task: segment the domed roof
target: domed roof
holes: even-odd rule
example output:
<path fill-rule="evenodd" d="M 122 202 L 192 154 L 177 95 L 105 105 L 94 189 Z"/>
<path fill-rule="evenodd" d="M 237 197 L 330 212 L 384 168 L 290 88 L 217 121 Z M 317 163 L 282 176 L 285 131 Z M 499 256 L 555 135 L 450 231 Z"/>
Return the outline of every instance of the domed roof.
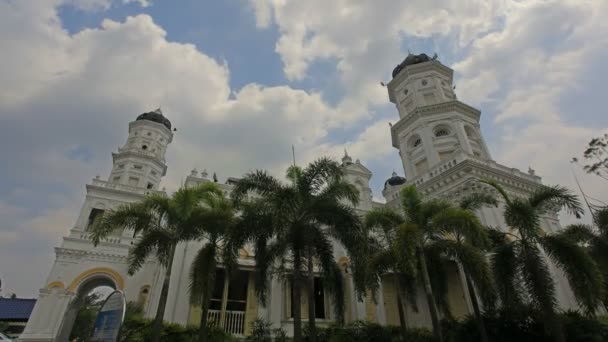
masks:
<path fill-rule="evenodd" d="M 135 119 L 138 120 L 144 120 L 156 122 L 162 124 L 170 130 L 171 130 L 171 123 L 162 113 L 161 109 L 160 108 L 156 110 L 151 112 L 144 113 L 140 115 Z"/>
<path fill-rule="evenodd" d="M 384 185 L 386 189 L 387 185 L 394 186 L 402 185 L 403 184 L 406 182 L 406 178 L 404 177 L 398 176 L 396 172 L 393 172 L 391 177 L 385 181 L 385 183 Z"/>
<path fill-rule="evenodd" d="M 417 55 L 412 54 L 410 53 L 403 61 L 403 62 L 396 66 L 392 73 L 392 77 L 395 78 L 401 70 L 405 69 L 406 66 L 426 62 L 432 60 L 429 56 L 424 53 Z"/>

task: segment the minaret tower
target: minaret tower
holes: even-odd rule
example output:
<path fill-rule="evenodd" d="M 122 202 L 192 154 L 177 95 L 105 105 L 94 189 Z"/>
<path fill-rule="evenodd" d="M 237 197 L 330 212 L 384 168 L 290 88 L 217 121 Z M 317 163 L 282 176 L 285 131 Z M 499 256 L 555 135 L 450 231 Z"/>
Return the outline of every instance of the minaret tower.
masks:
<path fill-rule="evenodd" d="M 24 332 L 20 337 L 20 341 L 63 341 L 67 340 L 81 303 L 81 298 L 96 287 L 107 286 L 124 291 L 128 301 L 140 302 L 146 313 L 153 312 L 158 299 L 159 292 L 160 267 L 155 259 L 150 259 L 134 276 L 129 276 L 127 270 L 129 249 L 134 239 L 133 232 L 128 230 L 118 231 L 95 246 L 91 243 L 89 229 L 104 212 L 124 204 L 139 201 L 147 194 L 157 192 L 162 177 L 166 172 L 165 154 L 173 135 L 170 121 L 158 110 L 139 115 L 129 126 L 127 142 L 112 155 L 114 165 L 106 182 L 98 176 L 86 185 L 86 196 L 78 218 L 68 235 L 64 237 L 60 247 L 55 247 L 56 259 L 45 284 L 41 287 L 39 296 Z"/>
<path fill-rule="evenodd" d="M 108 181 L 112 183 L 121 184 L 136 187 L 157 190 L 161 177 L 166 174 L 167 167 L 165 161 L 165 155 L 168 145 L 172 140 L 171 124 L 169 120 L 163 116 L 162 112 L 160 108 L 155 111 L 139 115 L 136 120 L 129 124 L 129 134 L 126 143 L 116 152 L 112 154 L 113 160 L 113 167 L 109 177 Z"/>
<path fill-rule="evenodd" d="M 513 197 L 528 197 L 542 185 L 541 178 L 532 171 L 525 173 L 517 169 L 500 164 L 493 160 L 485 142 L 479 126 L 481 111 L 457 100 L 454 90 L 453 70 L 425 54 L 409 54 L 392 72 L 392 79 L 387 86 L 390 101 L 396 105 L 400 120 L 391 126 L 392 145 L 399 150 L 407 180 L 396 176 L 388 179 L 383 192 L 389 207 L 398 207 L 400 203 L 399 189 L 407 185 L 414 185 L 421 194 L 428 198 L 440 198 L 457 202 L 466 194 L 494 190 L 479 182 L 480 178 L 495 180 Z M 485 207 L 475 211 L 483 225 L 491 227 L 507 227 L 501 205 L 497 207 Z M 556 274 L 558 302 L 563 309 L 576 308 L 576 303 L 568 286 L 561 275 Z M 471 313 L 468 294 L 461 295 L 459 290 L 454 292 L 452 308 L 456 308 L 453 313 L 456 317 Z M 556 210 L 548 210 L 541 218 L 541 227 L 549 233 L 561 229 Z M 451 282 L 453 286 L 464 288 L 464 281 L 459 285 L 457 279 L 463 274 L 456 272 Z"/>
<path fill-rule="evenodd" d="M 393 79 L 387 84 L 390 101 L 396 104 L 401 119 L 391 129 L 393 146 L 399 149 L 407 179 L 415 178 L 443 161 L 451 158 L 460 152 L 478 158 L 490 160 L 491 156 L 482 137 L 479 124 L 480 111 L 457 100 L 454 92 L 453 79 L 453 70 L 441 64 L 434 58 L 429 58 L 426 54 L 414 55 L 410 54 L 392 72 Z"/>

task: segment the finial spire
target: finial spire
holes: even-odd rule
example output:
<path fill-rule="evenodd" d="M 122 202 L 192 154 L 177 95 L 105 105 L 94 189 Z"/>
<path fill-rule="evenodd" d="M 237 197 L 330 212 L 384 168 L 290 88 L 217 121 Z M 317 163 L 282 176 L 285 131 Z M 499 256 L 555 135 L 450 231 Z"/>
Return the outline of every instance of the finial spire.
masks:
<path fill-rule="evenodd" d="M 161 114 L 162 116 L 162 113 L 163 115 L 162 110 L 160 105 L 155 111 L 154 109 L 154 113 Z"/>

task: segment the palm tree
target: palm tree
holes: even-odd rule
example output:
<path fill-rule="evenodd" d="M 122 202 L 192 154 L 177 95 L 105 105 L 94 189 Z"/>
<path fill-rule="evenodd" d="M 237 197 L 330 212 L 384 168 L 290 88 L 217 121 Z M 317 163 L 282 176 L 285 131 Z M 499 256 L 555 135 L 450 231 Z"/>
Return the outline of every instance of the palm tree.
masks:
<path fill-rule="evenodd" d="M 368 258 L 368 262 L 364 274 L 366 287 L 371 290 L 371 294 L 375 299 L 381 278 L 384 274 L 392 274 L 395 281 L 398 311 L 400 326 L 400 332 L 404 342 L 407 338 L 407 320 L 404 308 L 405 303 L 403 295 L 407 295 L 408 302 L 416 309 L 416 271 L 415 251 L 402 250 L 397 242 L 399 230 L 404 222 L 404 218 L 396 212 L 388 208 L 380 208 L 368 212 L 365 219 L 365 225 L 368 235 L 367 248 L 363 249 Z"/>
<path fill-rule="evenodd" d="M 527 292 L 532 306 L 542 313 L 545 325 L 552 333 L 556 342 L 566 342 L 560 321 L 556 313 L 557 307 L 555 282 L 549 268 L 547 257 L 564 271 L 579 305 L 589 314 L 593 314 L 600 302 L 603 292 L 602 276 L 596 264 L 585 249 L 563 235 L 546 233 L 541 228 L 541 215 L 551 208 L 563 208 L 579 217 L 583 210 L 578 198 L 567 189 L 559 186 L 543 186 L 539 188 L 527 198 L 511 198 L 503 188 L 494 181 L 484 180 L 483 182 L 495 188 L 502 197 L 505 206 L 504 217 L 509 230 L 502 232 L 503 236 L 502 243 L 495 249 L 492 257 L 493 271 L 500 298 L 505 306 L 515 305 L 523 300 L 522 289 Z M 519 284 L 523 285 L 523 289 L 519 288 Z"/>
<path fill-rule="evenodd" d="M 369 212 L 366 222 L 368 227 L 377 227 L 375 234 L 378 244 L 384 246 L 377 254 L 370 258 L 370 267 L 373 271 L 371 281 L 377 280 L 379 275 L 387 271 L 393 271 L 396 277 L 398 303 L 402 335 L 405 340 L 405 319 L 402 307 L 403 300 L 401 284 L 405 285 L 409 301 L 415 305 L 416 281 L 422 282 L 430 310 L 434 333 L 437 340 L 442 342 L 443 338 L 439 323 L 438 306 L 446 316 L 451 316 L 447 300 L 447 276 L 446 263 L 456 261 L 463 266 L 468 281 L 472 286 L 468 289 L 473 291 L 473 284 L 479 289 L 483 298 L 492 301 L 492 286 L 488 267 L 480 247 L 485 246 L 487 238 L 484 229 L 472 211 L 491 200 L 486 197 L 478 195 L 468 197 L 463 200 L 460 207 L 456 207 L 445 201 L 439 200 L 431 200 L 423 201 L 413 185 L 402 189 L 401 195 L 403 215 L 386 208 Z M 429 275 L 428 268 L 432 268 L 433 272 Z"/>
<path fill-rule="evenodd" d="M 574 224 L 568 226 L 559 234 L 579 244 L 585 248 L 598 265 L 603 276 L 604 282 L 604 288 L 606 288 L 608 280 L 608 207 L 603 207 L 593 213 L 593 221 L 595 227 L 583 224 Z M 604 295 L 602 299 L 603 305 L 608 308 L 608 291 L 604 291 Z"/>
<path fill-rule="evenodd" d="M 202 198 L 202 205 L 193 215 L 193 219 L 199 222 L 199 228 L 196 240 L 202 241 L 202 246 L 194 259 L 190 269 L 190 300 L 192 304 L 200 304 L 202 309 L 199 333 L 199 341 L 204 342 L 208 340 L 208 315 L 210 299 L 217 274 L 218 265 L 222 264 L 224 268 L 224 275 L 228 280 L 232 273 L 238 256 L 238 251 L 244 242 L 238 235 L 239 221 L 235 214 L 232 204 L 221 193 L 210 193 Z"/>
<path fill-rule="evenodd" d="M 116 231 L 130 228 L 137 239 L 129 253 L 128 264 L 128 274 L 132 275 L 141 268 L 150 255 L 154 255 L 165 269 L 165 275 L 161 290 L 158 307 L 152 329 L 152 342 L 160 341 L 163 318 L 165 310 L 171 276 L 172 265 L 176 247 L 178 243 L 191 240 L 197 238 L 202 223 L 197 213 L 201 208 L 201 200 L 211 194 L 221 194 L 220 190 L 213 183 L 206 183 L 192 188 L 182 187 L 170 197 L 164 194 L 156 193 L 147 196 L 141 201 L 123 205 L 104 214 L 100 220 L 92 227 L 91 236 L 95 245 Z"/>
<path fill-rule="evenodd" d="M 433 224 L 437 230 L 432 236 L 432 242 L 429 249 L 441 254 L 435 258 L 439 258 L 442 254 L 458 262 L 462 267 L 468 294 L 472 304 L 482 342 L 488 342 L 489 340 L 477 296 L 479 294 L 487 308 L 492 307 L 495 301 L 495 293 L 492 282 L 490 270 L 484 251 L 489 247 L 489 242 L 486 229 L 482 225 L 474 211 L 485 206 L 496 206 L 497 202 L 494 196 L 482 193 L 473 193 L 460 200 L 458 207 L 446 209 L 433 218 Z"/>
<path fill-rule="evenodd" d="M 344 305 L 343 282 L 341 271 L 334 258 L 332 239 L 337 239 L 353 256 L 355 243 L 361 235 L 359 218 L 351 206 L 358 202 L 358 190 L 343 179 L 343 171 L 338 163 L 327 158 L 321 158 L 302 169 L 294 166 L 289 168 L 287 174 L 289 182 L 284 184 L 264 171 L 256 171 L 248 174 L 238 182 L 232 193 L 233 198 L 240 208 L 247 194 L 252 193 L 258 198 L 246 204 L 242 211 L 242 215 L 248 229 L 243 229 L 253 243 L 255 251 L 256 269 L 256 290 L 261 301 L 264 302 L 267 289 L 267 278 L 270 267 L 277 262 L 289 273 L 292 286 L 292 306 L 294 326 L 294 341 L 302 341 L 301 308 L 300 300 L 303 287 L 308 287 L 308 293 L 312 294 L 312 273 L 316 264 L 320 270 L 327 290 L 332 294 L 334 311 L 338 321 L 342 321 Z M 309 319 L 310 337 L 313 341 L 316 336 L 315 323 L 314 300 L 309 300 Z"/>

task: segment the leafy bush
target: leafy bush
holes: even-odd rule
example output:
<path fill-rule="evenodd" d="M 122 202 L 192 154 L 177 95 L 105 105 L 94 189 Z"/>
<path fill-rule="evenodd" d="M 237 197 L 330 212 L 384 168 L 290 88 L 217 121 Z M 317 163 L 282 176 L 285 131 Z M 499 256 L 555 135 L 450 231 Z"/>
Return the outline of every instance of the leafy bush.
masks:
<path fill-rule="evenodd" d="M 515 312 L 508 312 L 504 311 L 487 314 L 484 318 L 489 339 L 495 342 L 506 342 L 510 341 L 525 342 L 552 342 L 553 338 L 544 328 L 541 314 L 529 309 L 523 308 Z M 587 318 L 576 312 L 567 312 L 560 315 L 565 335 L 568 342 L 593 342 L 608 341 L 608 321 Z M 462 321 L 443 322 L 443 330 L 447 341 L 452 342 L 480 341 L 477 324 L 475 317 L 468 317 Z"/>
<path fill-rule="evenodd" d="M 278 342 L 284 342 L 288 341 L 286 333 L 283 329 L 279 328 L 272 328 L 272 323 L 262 319 L 258 319 L 251 322 L 251 334 L 244 340 L 252 342 L 269 342 L 273 341 Z"/>
<path fill-rule="evenodd" d="M 124 322 L 120 338 L 120 342 L 142 342 L 151 340 L 151 333 L 153 321 L 139 317 L 128 317 Z M 199 328 L 192 326 L 184 327 L 182 325 L 164 322 L 161 334 L 161 341 L 172 342 L 193 342 L 198 340 Z M 225 342 L 236 341 L 236 339 L 229 334 L 216 327 L 210 327 L 209 332 L 209 339 L 212 341 Z"/>
<path fill-rule="evenodd" d="M 400 331 L 398 327 L 390 326 L 384 326 L 374 323 L 361 321 L 357 321 L 343 326 L 333 325 L 327 328 L 317 328 L 317 341 L 322 342 L 365 342 L 369 341 L 380 342 L 386 342 L 401 341 Z M 407 342 L 433 342 L 432 334 L 427 329 L 408 329 Z M 308 337 L 308 330 L 305 325 L 304 330 L 305 337 Z"/>

